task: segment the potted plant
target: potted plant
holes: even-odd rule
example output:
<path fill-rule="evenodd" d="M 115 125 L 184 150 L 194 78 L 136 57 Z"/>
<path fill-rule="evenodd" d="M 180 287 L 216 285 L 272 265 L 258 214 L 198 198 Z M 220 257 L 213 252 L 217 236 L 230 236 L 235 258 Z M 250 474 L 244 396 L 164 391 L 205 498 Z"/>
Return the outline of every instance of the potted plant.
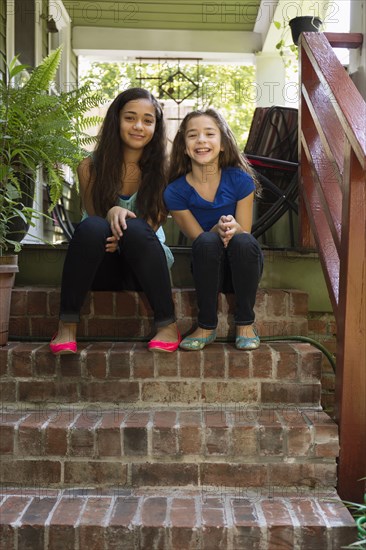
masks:
<path fill-rule="evenodd" d="M 48 56 L 28 75 L 29 67 L 19 63 L 16 56 L 7 67 L 6 78 L 0 81 L 0 278 L 4 279 L 0 284 L 0 292 L 7 292 L 7 296 L 0 295 L 0 345 L 6 344 L 11 290 L 17 269 L 17 254 L 21 249 L 20 241 L 24 236 L 30 226 L 34 225 L 34 219 L 45 214 L 34 206 L 33 199 L 38 167 L 42 167 L 46 173 L 52 203 L 50 210 L 56 204 L 62 193 L 64 178 L 62 166 L 67 165 L 74 169 L 86 153 L 82 147 L 94 139 L 85 134 L 85 128 L 98 122 L 100 118 L 85 116 L 89 109 L 99 104 L 100 98 L 87 86 L 64 92 L 50 93 L 50 88 L 61 59 L 61 47 Z"/>
<path fill-rule="evenodd" d="M 296 17 L 282 22 L 278 21 L 274 21 L 274 24 L 277 29 L 282 31 L 280 39 L 276 44 L 276 48 L 283 59 L 290 54 L 291 54 L 298 58 L 298 42 L 301 32 L 319 32 L 322 25 L 322 20 L 316 16 L 298 16 Z M 289 35 L 291 32 L 292 43 L 289 42 Z"/>

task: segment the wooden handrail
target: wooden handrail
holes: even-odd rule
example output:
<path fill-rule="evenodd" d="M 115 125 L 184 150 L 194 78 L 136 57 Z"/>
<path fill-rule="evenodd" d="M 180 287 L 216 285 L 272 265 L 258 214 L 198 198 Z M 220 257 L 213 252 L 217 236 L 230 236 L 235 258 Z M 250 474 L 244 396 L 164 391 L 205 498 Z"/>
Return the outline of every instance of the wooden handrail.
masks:
<path fill-rule="evenodd" d="M 325 32 L 324 35 L 328 40 L 331 46 L 334 47 L 356 49 L 362 46 L 363 42 L 363 33 L 339 33 Z"/>
<path fill-rule="evenodd" d="M 337 325 L 336 380 L 336 412 L 340 435 L 340 452 L 338 468 L 338 492 L 343 499 L 361 502 L 365 488 L 365 482 L 360 480 L 366 476 L 366 103 L 334 53 L 326 36 L 321 33 L 304 33 L 301 38 L 300 60 L 301 103 L 299 112 L 300 184 L 300 243 L 305 248 L 313 247 L 315 241 L 319 254 Z"/>

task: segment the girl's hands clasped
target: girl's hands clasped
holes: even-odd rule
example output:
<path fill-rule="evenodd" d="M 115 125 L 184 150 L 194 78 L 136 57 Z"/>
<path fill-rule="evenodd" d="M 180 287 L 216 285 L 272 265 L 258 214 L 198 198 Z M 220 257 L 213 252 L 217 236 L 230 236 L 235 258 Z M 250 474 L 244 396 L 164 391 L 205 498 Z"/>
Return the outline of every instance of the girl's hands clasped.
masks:
<path fill-rule="evenodd" d="M 106 217 L 108 222 L 110 223 L 111 230 L 114 237 L 118 240 L 123 236 L 123 231 L 127 229 L 126 219 L 131 218 L 136 218 L 136 214 L 128 209 L 118 206 L 113 206 L 108 212 Z"/>
<path fill-rule="evenodd" d="M 227 216 L 221 216 L 217 225 L 217 230 L 220 237 L 225 247 L 226 247 L 233 236 L 237 233 L 241 233 L 244 231 L 232 215 Z"/>

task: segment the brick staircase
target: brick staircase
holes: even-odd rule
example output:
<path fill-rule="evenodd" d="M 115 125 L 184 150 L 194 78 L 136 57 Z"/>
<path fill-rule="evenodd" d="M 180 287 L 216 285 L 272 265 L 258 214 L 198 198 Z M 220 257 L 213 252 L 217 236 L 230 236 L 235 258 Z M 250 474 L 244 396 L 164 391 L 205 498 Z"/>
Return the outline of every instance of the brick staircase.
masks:
<path fill-rule="evenodd" d="M 337 550 L 356 539 L 355 523 L 335 492 L 338 428 L 320 406 L 321 351 L 308 344 L 292 341 L 264 341 L 258 350 L 239 353 L 231 342 L 233 335 L 232 296 L 220 296 L 219 341 L 200 352 L 150 353 L 145 348 L 151 325 L 151 313 L 141 293 L 92 293 L 83 311 L 78 355 L 53 357 L 46 342 L 57 327 L 59 292 L 52 288 L 17 288 L 13 291 L 10 333 L 17 339 L 0 350 L 2 409 L 0 429 L 1 474 L 0 527 L 2 550 L 158 550 Z M 298 291 L 259 289 L 256 310 L 260 336 L 307 335 L 307 294 Z M 181 332 L 188 330 L 196 316 L 194 290 L 178 289 L 173 292 Z"/>

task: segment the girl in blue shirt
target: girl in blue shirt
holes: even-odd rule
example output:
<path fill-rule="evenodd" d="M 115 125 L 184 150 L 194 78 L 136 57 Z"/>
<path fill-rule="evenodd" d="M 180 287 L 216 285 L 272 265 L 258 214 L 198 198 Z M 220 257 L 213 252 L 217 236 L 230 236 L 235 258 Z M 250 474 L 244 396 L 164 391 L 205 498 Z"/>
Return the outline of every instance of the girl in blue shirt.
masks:
<path fill-rule="evenodd" d="M 63 269 L 59 323 L 58 331 L 50 343 L 50 349 L 55 354 L 73 353 L 77 352 L 76 337 L 77 324 L 80 319 L 80 311 L 89 290 L 135 290 L 144 292 L 152 308 L 157 333 L 147 346 L 151 350 L 170 352 L 177 350 L 180 339 L 176 324 L 171 289 L 169 270 L 173 260 L 171 252 L 164 244 L 164 236 L 160 225 L 165 221 L 167 213 L 163 199 L 163 191 L 166 185 L 165 154 L 166 141 L 162 110 L 156 99 L 146 89 L 132 88 L 119 94 L 109 107 L 93 154 L 82 161 L 78 169 L 81 197 L 84 214 L 81 222 L 76 228 L 68 249 Z"/>
<path fill-rule="evenodd" d="M 256 349 L 261 342 L 253 325 L 256 294 L 263 268 L 263 256 L 259 244 L 251 234 L 253 202 L 256 185 L 249 165 L 238 149 L 234 136 L 222 116 L 213 109 L 189 113 L 182 122 L 173 143 L 169 179 L 170 183 L 164 192 L 165 203 L 182 232 L 192 241 L 192 268 L 198 303 L 198 327 L 180 343 L 180 347 L 187 350 L 199 350 L 215 340 L 217 321 L 217 301 L 219 292 L 234 292 L 236 299 L 235 321 L 236 329 L 235 347 L 242 350 Z"/>

